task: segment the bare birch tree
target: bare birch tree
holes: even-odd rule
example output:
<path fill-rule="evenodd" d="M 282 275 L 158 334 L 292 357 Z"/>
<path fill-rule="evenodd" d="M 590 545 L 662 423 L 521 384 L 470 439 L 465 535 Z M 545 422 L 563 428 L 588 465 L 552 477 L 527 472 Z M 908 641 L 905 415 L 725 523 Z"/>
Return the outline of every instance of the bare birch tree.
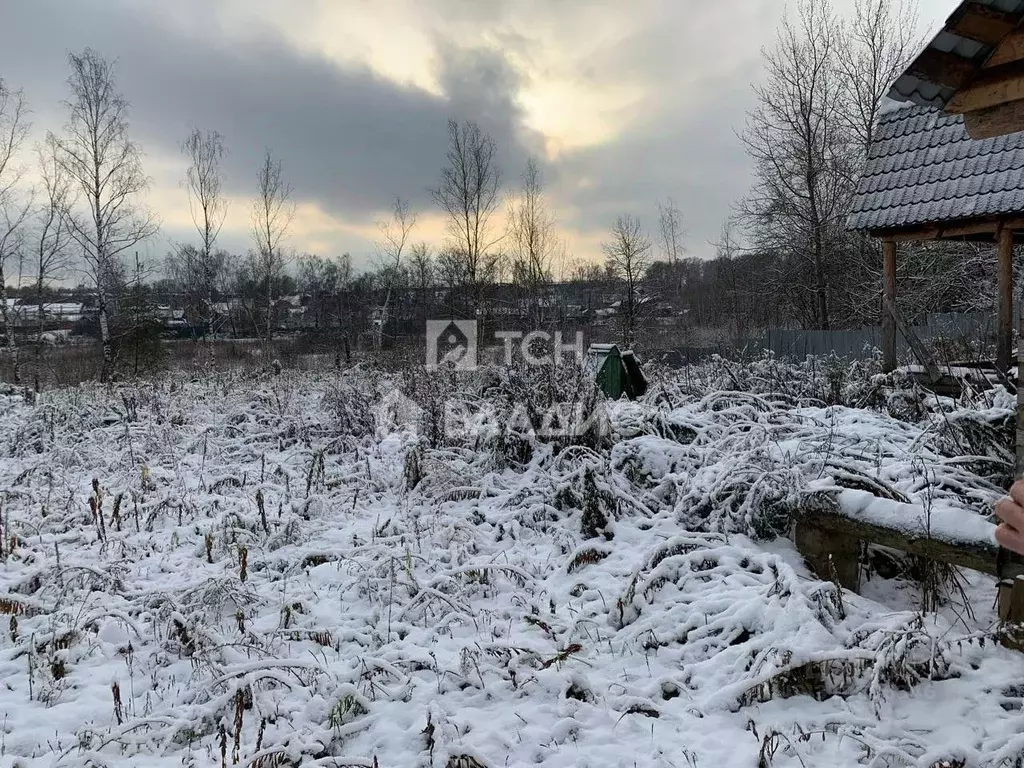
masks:
<path fill-rule="evenodd" d="M 137 203 L 137 197 L 148 188 L 148 180 L 143 171 L 141 150 L 128 136 L 129 104 L 116 89 L 114 64 L 87 47 L 82 53 L 70 53 L 68 58 L 71 74 L 68 81 L 72 96 L 64 103 L 69 113 L 64 136 L 48 135 L 48 140 L 57 162 L 79 192 L 78 204 L 67 218 L 71 234 L 80 249 L 85 273 L 97 292 L 97 307 L 103 353 L 102 381 L 107 381 L 113 372 L 115 348 L 110 323 L 117 313 L 117 296 L 125 277 L 121 256 L 158 231 L 158 224 L 152 214 Z"/>
<path fill-rule="evenodd" d="M 292 198 L 293 188 L 283 179 L 281 162 L 275 159 L 268 148 L 261 164 L 258 175 L 258 190 L 252 206 L 252 236 L 256 246 L 253 262 L 254 277 L 264 288 L 264 307 L 266 314 L 264 326 L 265 340 L 269 341 L 273 335 L 274 293 L 285 267 L 285 259 L 281 244 L 289 230 L 297 208 Z"/>
<path fill-rule="evenodd" d="M 19 256 L 24 245 L 24 228 L 32 207 L 32 196 L 21 191 L 19 187 L 25 169 L 19 164 L 19 154 L 30 128 L 26 101 L 22 91 L 13 89 L 0 77 L 0 316 L 5 326 L 5 344 L 14 362 L 14 382 L 20 384 L 20 370 L 15 332 L 15 316 L 8 304 L 7 280 L 11 261 Z"/>
<path fill-rule="evenodd" d="M 666 261 L 673 266 L 682 259 L 684 252 L 683 240 L 685 233 L 683 226 L 683 214 L 673 199 L 669 197 L 665 203 L 658 203 L 660 236 L 661 240 L 660 244 Z"/>
<path fill-rule="evenodd" d="M 517 194 L 509 203 L 507 221 L 507 238 L 512 260 L 512 280 L 525 288 L 531 301 L 531 309 L 539 314 L 541 293 L 550 282 L 554 261 L 564 246 L 556 232 L 556 220 L 550 211 L 545 195 L 542 175 L 537 161 L 531 157 L 522 176 L 522 184 Z"/>
<path fill-rule="evenodd" d="M 501 173 L 497 163 L 497 147 L 492 137 L 482 131 L 476 123 L 450 120 L 448 124 L 449 144 L 439 186 L 430 190 L 431 196 L 447 217 L 447 229 L 450 242 L 446 251 L 451 254 L 458 254 L 463 263 L 462 276 L 478 302 L 480 287 L 495 275 L 498 256 L 491 251 L 501 239 L 501 234 L 496 234 L 492 219 L 500 204 Z"/>
<path fill-rule="evenodd" d="M 40 372 L 45 326 L 45 296 L 50 282 L 63 276 L 70 267 L 74 243 L 69 215 L 74 206 L 72 180 L 49 146 L 38 148 L 37 152 L 41 199 L 37 214 L 32 262 L 36 315 L 35 360 L 35 387 L 38 392 L 41 386 Z"/>
<path fill-rule="evenodd" d="M 222 279 L 225 266 L 224 254 L 215 251 L 215 245 L 227 213 L 227 200 L 223 190 L 221 162 L 225 154 L 224 138 L 219 132 L 194 129 L 182 145 L 182 151 L 189 161 L 185 183 L 189 198 L 190 213 L 200 239 L 200 247 L 180 256 L 188 262 L 184 271 L 189 281 L 184 286 L 196 310 L 204 303 L 203 319 L 209 326 L 213 318 L 214 293 L 218 282 Z"/>
<path fill-rule="evenodd" d="M 639 217 L 624 215 L 619 217 L 610 232 L 610 239 L 601 245 L 606 258 L 607 272 L 622 284 L 619 314 L 622 330 L 622 343 L 629 349 L 635 342 L 644 301 L 639 286 L 650 263 L 651 241 L 642 229 Z"/>
<path fill-rule="evenodd" d="M 385 282 L 385 294 L 377 324 L 374 329 L 374 348 L 380 350 L 382 346 L 384 328 L 386 324 L 395 287 L 400 277 L 402 262 L 411 234 L 417 223 L 417 215 L 411 211 L 407 200 L 397 197 L 393 201 L 390 219 L 378 221 L 377 225 L 381 238 L 377 245 L 377 253 L 381 268 L 381 274 Z"/>

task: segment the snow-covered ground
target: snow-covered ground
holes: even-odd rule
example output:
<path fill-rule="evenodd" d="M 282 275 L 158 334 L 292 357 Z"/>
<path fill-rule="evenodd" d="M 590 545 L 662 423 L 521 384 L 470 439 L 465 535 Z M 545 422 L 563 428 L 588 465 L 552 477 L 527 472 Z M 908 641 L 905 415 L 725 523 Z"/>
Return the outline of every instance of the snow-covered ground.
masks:
<path fill-rule="evenodd" d="M 467 379 L 419 371 L 391 377 L 376 372 L 174 375 L 156 384 L 52 391 L 31 405 L 15 394 L 0 397 L 0 615 L 0 766 L 139 766 L 549 766 L 705 768 L 815 766 L 1020 766 L 1024 757 L 1024 656 L 994 644 L 993 580 L 969 573 L 935 613 L 921 613 L 917 582 L 873 576 L 859 597 L 813 578 L 787 539 L 772 537 L 808 488 L 843 487 L 963 518 L 981 532 L 1007 462 L 995 437 L 1012 416 L 1012 401 L 1000 390 L 957 410 L 865 377 L 826 381 L 821 398 L 790 380 L 728 367 L 656 376 L 643 402 L 608 404 L 605 438 L 548 440 L 507 431 L 509 408 L 567 388 L 493 372 Z M 498 420 L 464 433 L 439 423 L 439 403 L 454 396 L 471 405 L 498 404 Z M 828 407 L 820 400 L 830 391 L 849 406 Z"/>

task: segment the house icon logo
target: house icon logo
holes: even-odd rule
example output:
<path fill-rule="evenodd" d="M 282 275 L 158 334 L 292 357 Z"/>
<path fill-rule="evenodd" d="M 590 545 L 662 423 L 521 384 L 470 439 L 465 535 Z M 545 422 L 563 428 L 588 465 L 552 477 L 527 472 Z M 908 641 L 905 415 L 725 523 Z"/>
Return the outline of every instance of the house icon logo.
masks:
<path fill-rule="evenodd" d="M 471 370 L 477 367 L 477 323 L 472 320 L 428 320 L 426 331 L 426 365 L 428 370 L 435 370 L 442 365 L 450 365 L 459 370 Z"/>

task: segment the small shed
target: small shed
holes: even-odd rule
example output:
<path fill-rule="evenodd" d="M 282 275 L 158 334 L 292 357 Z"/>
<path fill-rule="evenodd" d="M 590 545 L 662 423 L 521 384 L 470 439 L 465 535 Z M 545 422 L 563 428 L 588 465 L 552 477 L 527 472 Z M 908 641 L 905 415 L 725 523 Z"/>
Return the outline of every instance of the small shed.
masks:
<path fill-rule="evenodd" d="M 594 376 L 598 385 L 609 398 L 619 399 L 624 393 L 631 401 L 641 396 L 647 391 L 647 382 L 633 351 L 621 351 L 616 344 L 592 344 L 588 351 L 588 368 Z"/>

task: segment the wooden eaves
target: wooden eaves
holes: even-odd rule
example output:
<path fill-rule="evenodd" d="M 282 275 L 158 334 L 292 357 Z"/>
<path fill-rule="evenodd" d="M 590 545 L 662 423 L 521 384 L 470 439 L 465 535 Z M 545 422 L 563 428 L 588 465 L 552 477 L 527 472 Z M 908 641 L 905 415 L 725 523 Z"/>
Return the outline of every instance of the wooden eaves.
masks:
<path fill-rule="evenodd" d="M 950 114 L 963 114 L 968 134 L 975 139 L 989 138 L 1019 131 L 1024 122 L 1024 3 L 1018 0 L 1011 10 L 995 7 L 994 0 L 972 0 L 960 4 L 953 12 L 940 32 L 924 51 L 915 59 L 894 85 L 890 94 L 892 98 L 939 107 Z"/>

